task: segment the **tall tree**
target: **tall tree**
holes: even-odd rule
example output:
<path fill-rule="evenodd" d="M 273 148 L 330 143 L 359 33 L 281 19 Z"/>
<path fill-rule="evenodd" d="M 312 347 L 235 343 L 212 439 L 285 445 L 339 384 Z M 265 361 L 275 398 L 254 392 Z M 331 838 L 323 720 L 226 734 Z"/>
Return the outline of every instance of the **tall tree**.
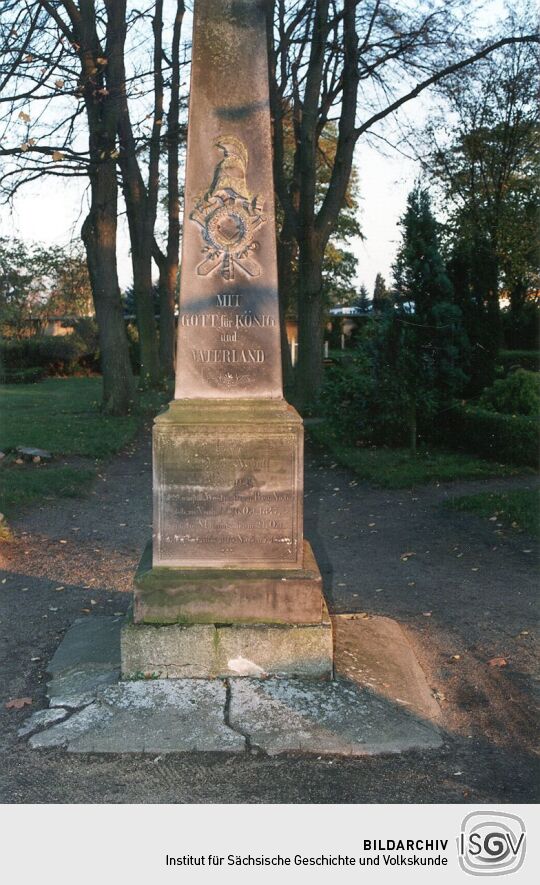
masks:
<path fill-rule="evenodd" d="M 365 285 L 361 285 L 358 295 L 354 303 L 356 307 L 360 309 L 364 312 L 369 311 L 370 307 L 370 301 L 367 289 Z"/>
<path fill-rule="evenodd" d="M 440 251 L 438 225 L 432 213 L 429 195 L 422 187 L 416 186 L 409 196 L 406 211 L 401 221 L 403 234 L 394 269 L 396 309 L 385 314 L 377 338 L 377 388 L 383 412 L 392 413 L 407 426 L 411 451 L 416 451 L 419 418 L 425 424 L 448 403 L 464 383 L 465 377 L 461 368 L 461 351 L 465 344 L 461 328 L 460 310 L 452 303 L 452 288 Z"/>
<path fill-rule="evenodd" d="M 184 0 L 177 0 L 172 36 L 170 97 L 167 118 L 166 146 L 167 150 L 167 237 L 165 253 L 161 251 L 155 242 L 153 253 L 159 269 L 160 315 L 159 333 L 160 363 L 162 375 L 166 378 L 174 378 L 175 360 L 175 308 L 177 297 L 179 262 L 180 217 L 179 168 L 179 152 L 182 138 L 185 134 L 180 125 L 180 44 L 182 25 L 185 12 Z"/>
<path fill-rule="evenodd" d="M 380 313 L 384 311 L 388 305 L 392 304 L 392 299 L 391 294 L 387 288 L 385 279 L 382 274 L 378 272 L 375 279 L 373 294 L 373 311 L 376 313 Z"/>
<path fill-rule="evenodd" d="M 89 135 L 90 208 L 82 228 L 82 237 L 85 245 L 98 327 L 103 377 L 103 408 L 110 414 L 125 414 L 132 408 L 134 389 L 118 281 L 116 248 L 118 191 L 116 177 L 117 137 L 121 100 L 117 85 L 121 80 L 126 29 L 126 0 L 104 0 L 106 18 L 104 47 L 98 36 L 94 0 L 79 0 L 79 6 L 69 0 L 56 5 L 40 0 L 41 4 L 71 43 L 75 44 L 81 67 L 80 84 L 85 104 Z M 61 6 L 67 14 L 69 25 L 60 17 L 57 6 Z"/>
<path fill-rule="evenodd" d="M 293 241 L 298 247 L 299 336 L 298 389 L 300 403 L 314 399 L 322 380 L 322 346 L 323 264 L 325 248 L 344 202 L 357 141 L 381 121 L 443 79 L 485 57 L 498 46 L 523 40 L 538 41 L 537 34 L 509 35 L 472 49 L 458 43 L 460 28 L 452 13 L 457 3 L 442 2 L 414 5 L 366 0 L 308 0 L 290 3 L 285 0 L 273 0 L 275 26 L 271 57 L 271 101 L 274 124 L 276 190 L 284 213 L 280 241 L 283 251 L 291 250 Z M 338 136 L 326 193 L 318 206 L 317 187 L 317 157 L 322 133 L 330 119 L 336 122 Z M 294 137 L 294 158 L 289 175 L 284 160 L 287 116 L 291 118 Z M 452 62 L 448 60 L 448 45 L 452 45 Z M 460 30 L 463 39 L 467 32 L 467 24 Z"/>
<path fill-rule="evenodd" d="M 458 301 L 462 307 L 473 347 L 473 390 L 477 391 L 492 383 L 497 352 L 502 340 L 500 301 L 502 290 L 509 297 L 511 308 L 517 319 L 531 289 L 536 290 L 539 270 L 538 227 L 540 216 L 540 113 L 537 100 L 539 54 L 531 45 L 513 45 L 504 48 L 460 78 L 448 81 L 442 90 L 443 106 L 434 126 L 428 128 L 429 150 L 427 166 L 440 182 L 447 214 L 451 256 L 450 265 Z"/>
<path fill-rule="evenodd" d="M 4 192 L 13 195 L 22 185 L 47 175 L 89 177 L 89 209 L 82 228 L 99 334 L 103 379 L 103 409 L 110 413 L 125 414 L 132 408 L 134 389 L 118 281 L 116 251 L 118 196 L 116 169 L 120 96 L 117 87 L 122 66 L 126 34 L 126 0 L 103 0 L 99 16 L 93 0 L 33 0 L 27 3 L 7 2 L 2 8 L 0 68 L 0 102 L 3 107 L 3 123 L 11 144 L 5 139 L 0 151 L 9 161 L 0 178 Z M 80 122 L 86 120 L 88 148 L 83 149 Z M 36 122 L 31 119 L 30 103 L 41 109 Z M 25 131 L 17 139 L 15 119 Z"/>
<path fill-rule="evenodd" d="M 153 94 L 152 125 L 148 148 L 148 175 L 145 183 L 139 159 L 141 148 L 134 135 L 126 87 L 126 76 L 125 63 L 119 73 L 120 77 L 117 88 L 121 96 L 121 110 L 118 127 L 120 148 L 119 159 L 130 234 L 133 275 L 133 283 L 140 350 L 140 386 L 145 387 L 157 387 L 161 384 L 157 332 L 152 299 L 152 257 L 159 188 L 159 167 L 164 108 L 164 89 L 162 63 L 163 0 L 155 0 L 152 19 L 153 41 Z"/>

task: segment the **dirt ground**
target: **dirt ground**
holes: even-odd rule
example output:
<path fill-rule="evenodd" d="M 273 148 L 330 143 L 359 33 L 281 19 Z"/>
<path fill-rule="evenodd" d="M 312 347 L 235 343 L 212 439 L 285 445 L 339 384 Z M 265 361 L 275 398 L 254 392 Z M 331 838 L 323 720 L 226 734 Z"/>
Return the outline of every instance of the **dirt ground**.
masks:
<path fill-rule="evenodd" d="M 4 570 L 0 577 L 0 801 L 16 803 L 130 803 L 193 802 L 313 803 L 418 802 L 522 803 L 537 801 L 538 767 L 534 747 L 535 604 L 537 593 L 537 545 L 531 538 L 477 517 L 444 509 L 440 504 L 448 496 L 531 486 L 535 479 L 488 480 L 420 487 L 411 491 L 389 491 L 368 487 L 321 452 L 307 451 L 305 535 L 311 540 L 323 574 L 330 607 L 335 612 L 364 612 L 394 617 L 406 631 L 444 713 L 445 741 L 442 750 L 354 759 L 179 754 L 154 758 L 147 756 L 73 756 L 61 751 L 31 751 L 16 731 L 30 712 L 45 706 L 45 667 L 66 629 L 77 618 L 126 611 L 132 575 L 151 530 L 151 457 L 148 431 L 135 444 L 105 467 L 87 499 L 57 501 L 27 512 L 14 523 L 14 541 L 0 547 Z M 31 696 L 33 705 L 18 711 L 5 709 L 5 700 Z M 501 668 L 488 663 L 499 656 L 509 663 Z"/>

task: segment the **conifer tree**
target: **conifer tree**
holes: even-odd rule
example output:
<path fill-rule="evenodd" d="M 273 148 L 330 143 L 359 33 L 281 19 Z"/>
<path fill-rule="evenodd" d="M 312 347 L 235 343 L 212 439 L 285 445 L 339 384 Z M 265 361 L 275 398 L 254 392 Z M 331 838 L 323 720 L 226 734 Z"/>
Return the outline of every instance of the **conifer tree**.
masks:
<path fill-rule="evenodd" d="M 452 288 L 439 247 L 438 225 L 433 215 L 428 192 L 418 184 L 408 197 L 407 208 L 401 222 L 403 234 L 394 269 L 396 307 L 387 313 L 381 325 L 377 343 L 378 397 L 381 411 L 396 424 L 407 427 L 411 451 L 416 452 L 418 424 L 425 428 L 441 410 L 445 408 L 466 381 L 461 365 L 466 342 L 461 323 L 461 312 L 453 302 Z"/>

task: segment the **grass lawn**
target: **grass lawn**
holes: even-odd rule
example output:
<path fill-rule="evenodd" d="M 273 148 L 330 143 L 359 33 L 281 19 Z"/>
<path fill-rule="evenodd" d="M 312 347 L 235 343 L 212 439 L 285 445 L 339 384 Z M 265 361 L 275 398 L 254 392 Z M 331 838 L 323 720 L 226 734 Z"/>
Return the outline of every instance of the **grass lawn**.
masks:
<path fill-rule="evenodd" d="M 524 531 L 540 539 L 540 496 L 536 490 L 517 490 L 503 493 L 484 493 L 456 498 L 446 502 L 445 506 L 455 510 L 470 512 L 491 519 L 495 518 L 500 522 L 515 529 Z"/>
<path fill-rule="evenodd" d="M 137 412 L 127 417 L 113 417 L 102 415 L 99 410 L 101 397 L 101 378 L 83 378 L 51 379 L 32 385 L 0 385 L 0 451 L 7 452 L 19 446 L 32 446 L 48 450 L 54 455 L 76 455 L 96 459 L 105 458 L 121 450 L 135 435 L 145 415 L 156 412 L 166 397 L 155 394 L 143 394 Z M 17 465 L 5 463 L 0 469 L 0 511 L 9 514 L 18 507 L 49 496 L 73 496 L 81 493 L 87 488 L 96 472 L 89 467 L 56 467 L 54 463 L 49 465 Z"/>
<path fill-rule="evenodd" d="M 95 476 L 95 471 L 91 469 L 82 469 L 67 467 L 57 467 L 40 465 L 35 467 L 5 467 L 0 470 L 0 509 L 8 517 L 14 513 L 18 508 L 39 500 L 55 497 L 75 497 L 85 492 L 92 482 Z"/>
<path fill-rule="evenodd" d="M 500 464 L 465 454 L 450 452 L 434 449 L 427 451 L 419 450 L 416 455 L 411 455 L 407 449 L 394 449 L 378 447 L 352 447 L 343 444 L 324 423 L 309 426 L 309 435 L 318 443 L 328 449 L 338 462 L 351 469 L 361 478 L 383 488 L 406 488 L 427 483 L 523 474 L 532 472 L 532 469 Z"/>
<path fill-rule="evenodd" d="M 102 415 L 99 410 L 101 398 L 101 379 L 97 377 L 83 378 L 49 379 L 37 384 L 23 385 L 0 385 L 0 450 L 5 451 L 20 445 L 34 446 L 49 450 L 54 454 L 77 455 L 98 458 L 106 457 L 120 450 L 132 439 L 141 423 L 141 413 L 124 417 L 111 417 Z M 140 409 L 158 409 L 158 402 L 155 394 L 143 396 Z"/>

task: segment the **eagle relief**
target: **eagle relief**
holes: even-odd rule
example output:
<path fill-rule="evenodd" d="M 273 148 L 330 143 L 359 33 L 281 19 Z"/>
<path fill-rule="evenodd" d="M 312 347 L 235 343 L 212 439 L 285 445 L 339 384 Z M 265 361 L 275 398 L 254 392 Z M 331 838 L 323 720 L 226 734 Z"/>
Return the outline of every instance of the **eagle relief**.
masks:
<path fill-rule="evenodd" d="M 248 160 L 248 153 L 244 144 L 235 136 L 221 136 L 213 143 L 223 154 L 223 158 L 216 166 L 212 182 L 207 192 L 198 199 L 189 217 L 201 227 L 205 257 L 197 267 L 197 273 L 203 277 L 218 270 L 226 281 L 234 280 L 236 267 L 252 278 L 261 274 L 261 266 L 253 256 L 259 245 L 254 238 L 257 230 L 268 220 L 263 213 L 260 199 L 249 192 L 246 179 Z"/>

